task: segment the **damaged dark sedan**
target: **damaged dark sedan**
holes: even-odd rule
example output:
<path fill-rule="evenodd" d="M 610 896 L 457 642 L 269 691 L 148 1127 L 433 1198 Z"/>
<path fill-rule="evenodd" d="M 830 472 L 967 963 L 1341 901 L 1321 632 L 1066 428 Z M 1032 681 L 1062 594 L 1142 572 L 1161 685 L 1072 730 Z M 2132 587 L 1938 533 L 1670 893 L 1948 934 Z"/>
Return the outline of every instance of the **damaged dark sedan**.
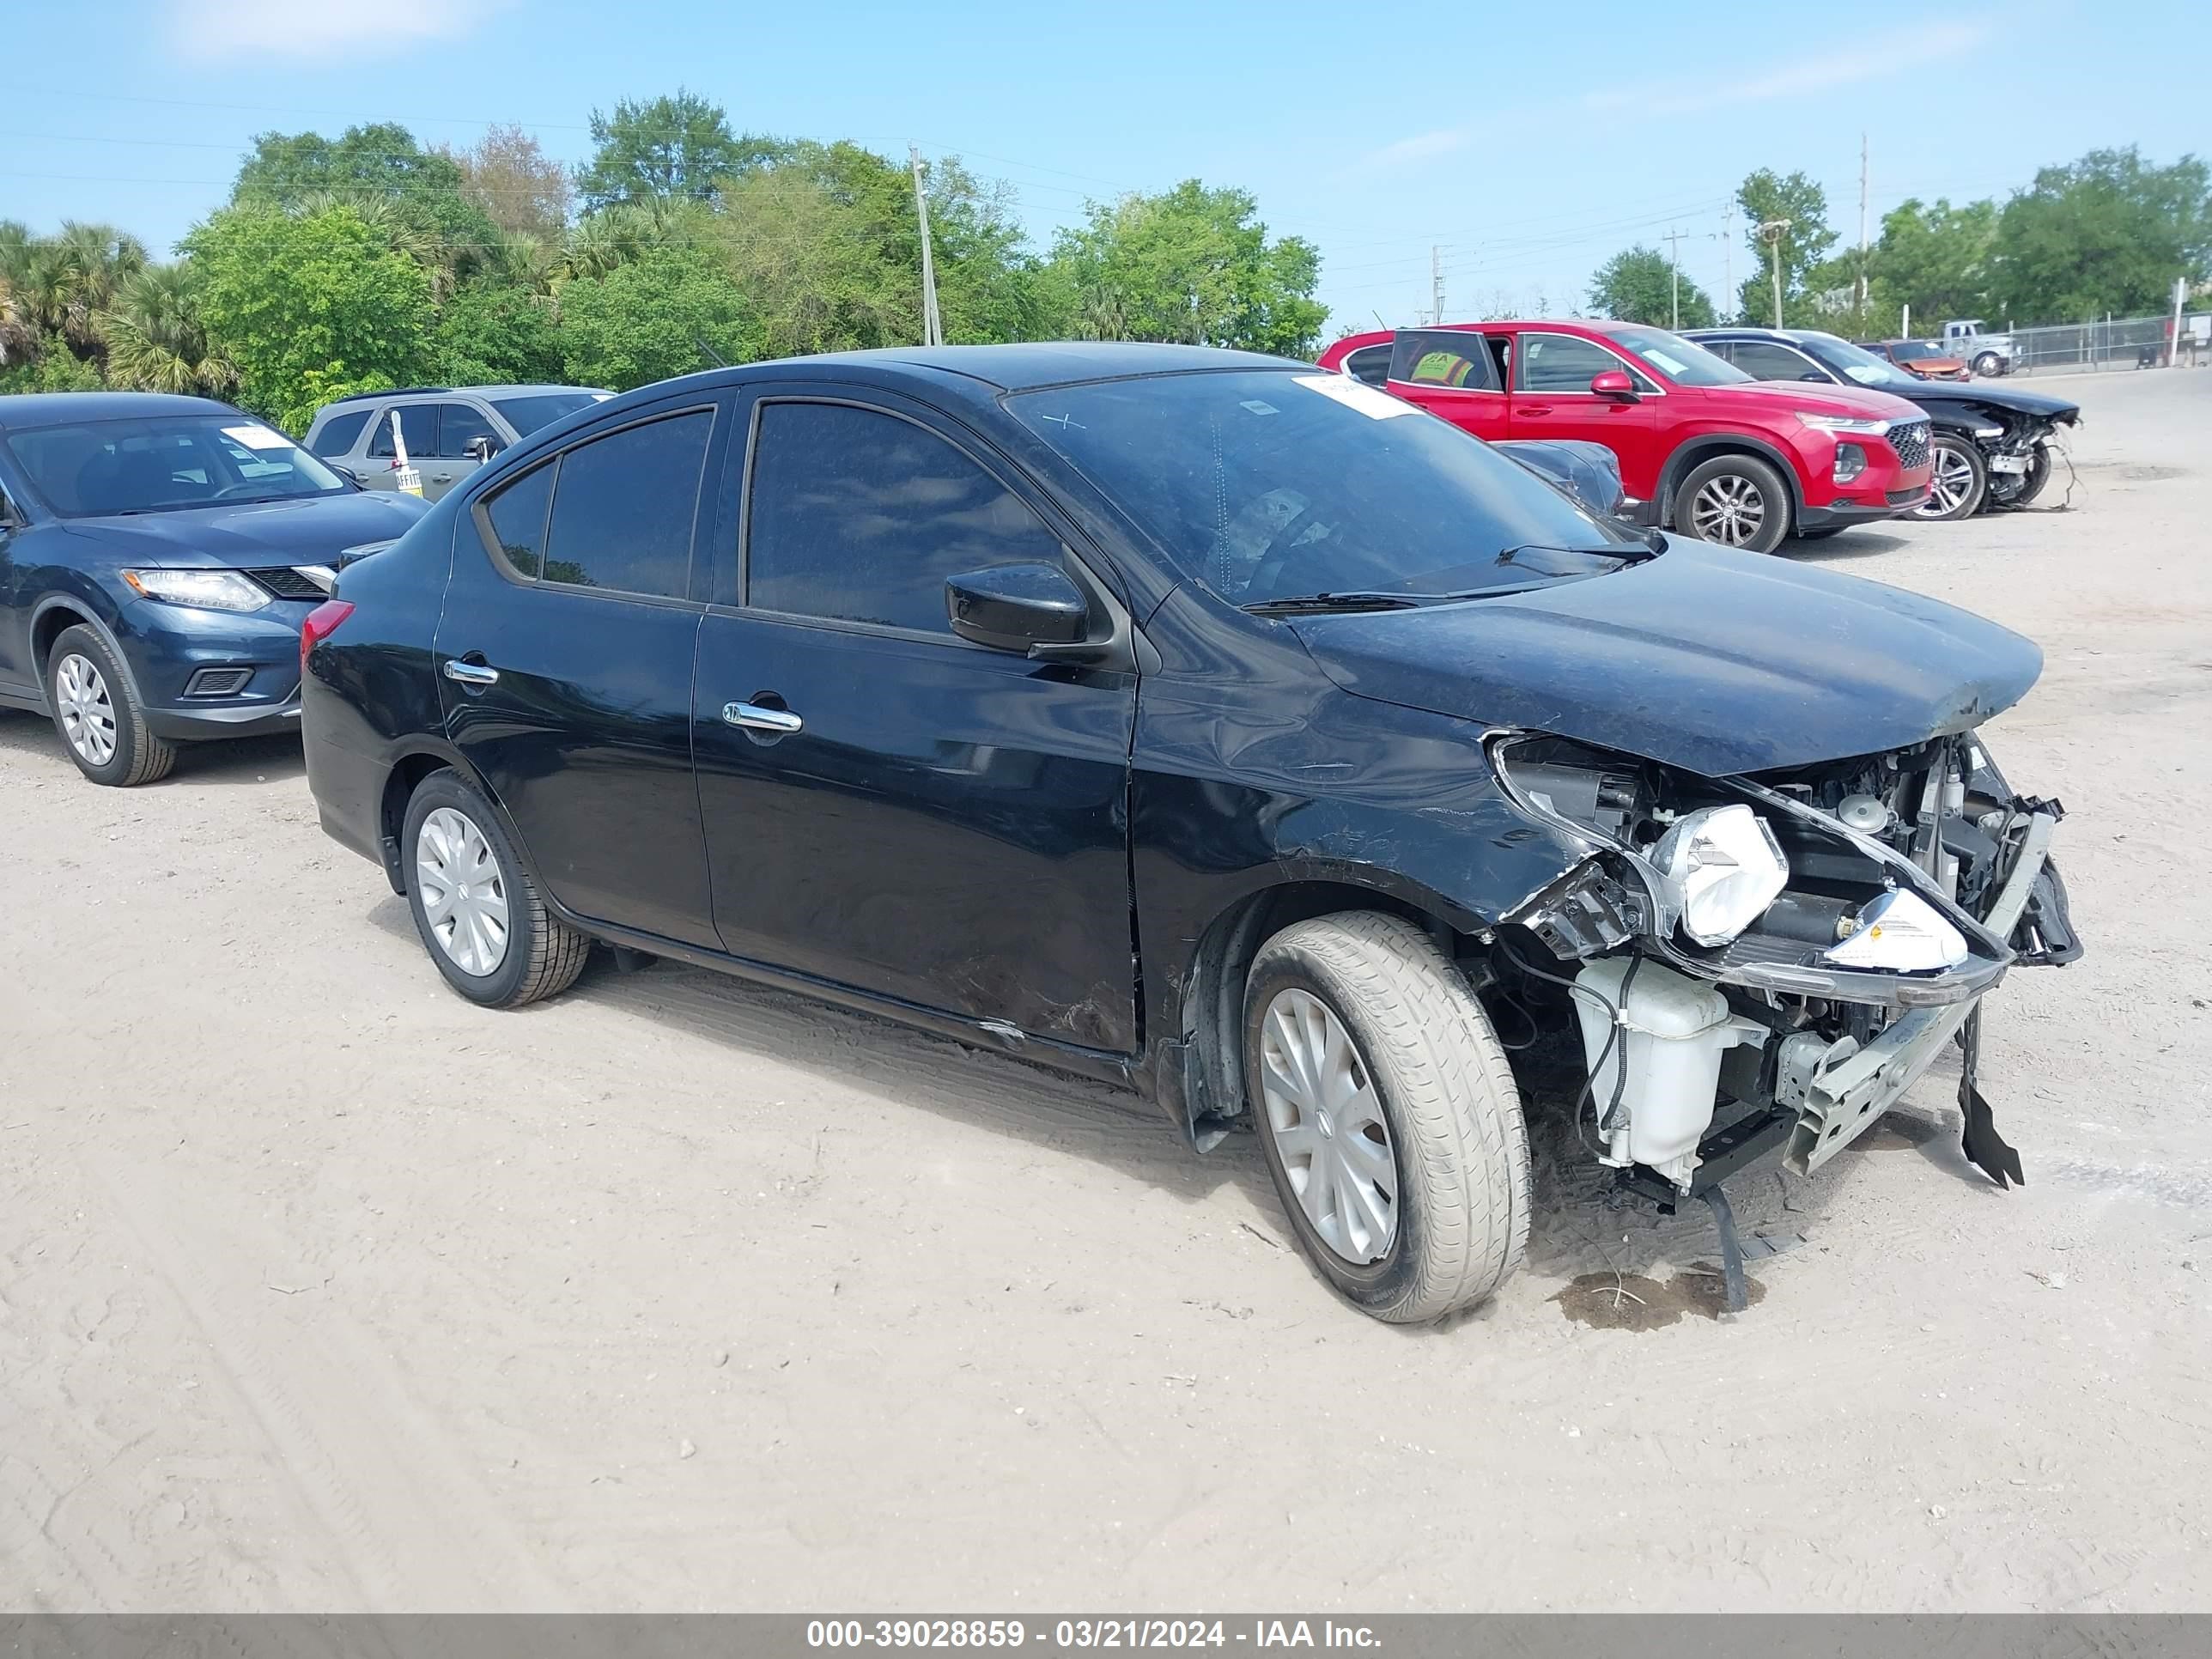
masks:
<path fill-rule="evenodd" d="M 1892 588 L 1634 528 L 1597 514 L 1468 434 L 1349 378 L 1265 357 L 1194 348 L 1095 343 L 890 351 L 749 366 L 646 387 L 516 446 L 447 496 L 393 548 L 348 568 L 303 635 L 308 775 L 326 831 L 382 866 L 447 982 L 480 1005 L 513 1007 L 567 989 L 596 945 L 717 968 L 1141 1091 L 1202 1151 L 1249 1126 L 1311 1261 L 1353 1304 L 1383 1320 L 1425 1322 L 1481 1300 L 1519 1265 L 1529 1225 L 1528 1146 L 1512 1054 L 1549 1035 L 1581 1049 L 1576 1121 L 1589 1156 L 1662 1204 L 1718 1195 L 1723 1179 L 1762 1158 L 1809 1171 L 1850 1142 L 1958 1038 L 1968 1154 L 2002 1184 L 2020 1173 L 1974 1084 L 1980 1001 L 2013 967 L 2078 953 L 2049 846 L 2060 810 L 2008 784 L 1976 729 L 2027 691 L 2041 666 L 2033 644 L 1967 613 Z"/>

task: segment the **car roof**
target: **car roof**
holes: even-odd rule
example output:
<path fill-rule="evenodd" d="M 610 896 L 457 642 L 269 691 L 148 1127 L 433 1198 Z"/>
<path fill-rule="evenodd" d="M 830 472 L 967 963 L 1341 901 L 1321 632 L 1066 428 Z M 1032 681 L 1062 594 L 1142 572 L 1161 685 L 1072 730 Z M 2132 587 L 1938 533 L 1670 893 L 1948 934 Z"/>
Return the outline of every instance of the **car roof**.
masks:
<path fill-rule="evenodd" d="M 805 378 L 824 368 L 908 368 L 960 376 L 1001 392 L 1017 392 L 1071 383 L 1210 369 L 1261 368 L 1310 368 L 1313 365 L 1269 355 L 1220 348 L 1134 342 L 1048 342 L 1037 343 L 878 349 L 772 361 L 736 367 L 726 372 L 730 380 Z"/>
<path fill-rule="evenodd" d="M 425 386 L 387 388 L 380 391 L 359 392 L 334 399 L 318 410 L 318 414 L 343 406 L 391 399 L 445 398 L 458 395 L 493 396 L 524 396 L 574 392 L 593 393 L 605 389 L 565 384 L 515 384 L 454 386 Z"/>
<path fill-rule="evenodd" d="M 93 422 L 173 415 L 240 414 L 234 406 L 212 399 L 186 395 L 130 392 L 59 392 L 0 395 L 0 430 L 21 429 L 78 422 Z"/>

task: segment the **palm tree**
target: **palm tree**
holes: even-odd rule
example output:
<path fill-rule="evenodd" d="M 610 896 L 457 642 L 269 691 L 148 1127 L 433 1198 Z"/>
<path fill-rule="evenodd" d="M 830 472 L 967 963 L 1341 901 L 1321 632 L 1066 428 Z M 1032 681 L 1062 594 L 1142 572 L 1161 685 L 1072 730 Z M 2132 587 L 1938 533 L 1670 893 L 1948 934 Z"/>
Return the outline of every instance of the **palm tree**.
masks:
<path fill-rule="evenodd" d="M 112 309 L 98 319 L 107 344 L 107 366 L 111 383 L 132 389 L 215 396 L 227 395 L 237 379 L 235 368 L 221 352 L 210 346 L 198 313 L 189 264 L 150 265 L 124 281 Z"/>
<path fill-rule="evenodd" d="M 119 285 L 147 266 L 148 252 L 139 239 L 106 225 L 65 220 L 58 236 L 38 246 L 48 329 L 61 335 L 81 356 L 98 357 L 105 346 L 96 320 L 112 303 Z"/>
<path fill-rule="evenodd" d="M 388 196 L 365 190 L 333 189 L 307 191 L 288 202 L 286 210 L 295 216 L 312 217 L 335 209 L 344 209 L 386 240 L 392 249 L 412 258 L 428 276 L 433 301 L 441 304 L 453 289 L 464 268 L 474 263 L 476 251 L 454 249 Z"/>

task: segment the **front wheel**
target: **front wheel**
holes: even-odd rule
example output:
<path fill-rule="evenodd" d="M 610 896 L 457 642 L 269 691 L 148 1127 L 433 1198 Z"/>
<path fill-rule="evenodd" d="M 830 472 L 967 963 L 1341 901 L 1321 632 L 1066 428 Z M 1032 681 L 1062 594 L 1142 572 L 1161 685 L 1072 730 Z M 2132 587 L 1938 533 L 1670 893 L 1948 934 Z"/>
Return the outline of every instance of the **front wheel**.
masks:
<path fill-rule="evenodd" d="M 1928 521 L 1953 521 L 1970 517 L 1982 507 L 1987 494 L 1989 477 L 1986 462 L 1978 447 L 1967 438 L 1940 433 L 1932 441 L 1932 473 L 1928 497 L 1912 511 L 1912 518 Z"/>
<path fill-rule="evenodd" d="M 517 1007 L 559 993 L 572 985 L 586 963 L 590 941 L 552 915 L 489 804 L 455 772 L 441 771 L 424 780 L 409 802 L 401 839 L 410 911 L 423 945 L 448 984 L 471 1000 L 492 1007 Z"/>
<path fill-rule="evenodd" d="M 168 775 L 176 759 L 175 747 L 153 733 L 127 665 L 96 629 L 81 623 L 63 630 L 49 652 L 46 666 L 48 702 L 56 727 L 78 769 L 93 782 L 111 787 L 130 787 L 156 781 Z"/>
<path fill-rule="evenodd" d="M 2014 506 L 2026 506 L 2039 495 L 2050 480 L 2053 469 L 2051 448 L 2047 444 L 2038 443 L 2031 453 L 2028 469 L 2010 503 Z"/>
<path fill-rule="evenodd" d="M 2002 361 L 1995 352 L 1984 352 L 1976 356 L 1972 361 L 1971 366 L 1974 374 L 1984 378 L 1996 378 L 2002 373 Z"/>
<path fill-rule="evenodd" d="M 1791 506 L 1789 492 L 1780 475 L 1766 462 L 1748 455 L 1724 455 L 1698 465 L 1681 482 L 1676 491 L 1674 512 L 1674 527 L 1679 533 L 1753 552 L 1771 552 L 1790 531 Z"/>
<path fill-rule="evenodd" d="M 1301 1246 L 1322 1277 L 1360 1310 L 1389 1322 L 1423 1323 L 1482 1301 L 1522 1262 L 1528 1229 L 1528 1158 L 1520 1101 L 1504 1054 L 1467 981 L 1425 933 L 1396 916 L 1358 911 L 1294 923 L 1262 946 L 1247 980 L 1244 1052 L 1249 1103 L 1265 1158 Z"/>

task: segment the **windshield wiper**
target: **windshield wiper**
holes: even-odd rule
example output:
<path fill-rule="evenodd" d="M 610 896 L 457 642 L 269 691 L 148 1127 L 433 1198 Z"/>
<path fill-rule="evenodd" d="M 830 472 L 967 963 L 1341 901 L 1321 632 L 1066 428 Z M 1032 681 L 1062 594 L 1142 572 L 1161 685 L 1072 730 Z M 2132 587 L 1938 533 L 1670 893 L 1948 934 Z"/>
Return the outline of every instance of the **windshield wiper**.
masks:
<path fill-rule="evenodd" d="M 1414 608 L 1424 600 L 1406 595 L 1370 592 L 1322 592 L 1249 603 L 1241 608 L 1251 615 L 1267 616 L 1383 611 Z"/>
<path fill-rule="evenodd" d="M 1493 562 L 1501 565 L 1519 562 L 1519 556 L 1525 553 L 1547 553 L 1608 559 L 1627 565 L 1646 561 L 1664 550 L 1664 540 L 1655 532 L 1634 543 L 1601 547 L 1578 547 L 1539 543 L 1524 544 L 1507 548 L 1498 554 Z"/>

